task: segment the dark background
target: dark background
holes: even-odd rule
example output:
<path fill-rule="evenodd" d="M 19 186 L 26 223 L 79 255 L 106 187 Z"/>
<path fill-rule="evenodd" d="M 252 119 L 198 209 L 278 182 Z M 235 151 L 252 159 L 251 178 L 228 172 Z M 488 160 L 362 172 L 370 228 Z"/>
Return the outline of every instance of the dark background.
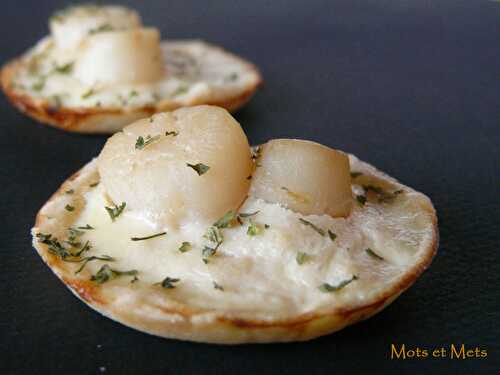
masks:
<path fill-rule="evenodd" d="M 0 374 L 97 374 L 103 365 L 107 374 L 183 373 L 280 374 L 434 373 L 499 374 L 499 308 L 500 154 L 500 1 L 282 1 L 123 1 L 141 11 L 146 24 L 159 26 L 164 38 L 201 38 L 219 44 L 255 62 L 262 70 L 266 85 L 237 116 L 253 145 L 277 137 L 296 137 L 314 140 L 355 154 L 431 197 L 438 211 L 441 245 L 431 268 L 404 295 L 379 315 L 335 334 L 305 343 L 270 345 L 216 346 L 162 339 L 142 334 L 102 317 L 81 303 L 58 281 L 31 247 L 29 230 L 40 207 L 67 177 L 98 153 L 107 137 L 70 134 L 41 125 L 16 112 L 2 96 L 0 103 L 1 206 L 0 287 Z M 0 62 L 6 62 L 26 49 L 47 32 L 46 19 L 55 10 L 64 5 L 66 1 L 1 1 Z M 488 359 L 411 359 L 395 361 L 390 359 L 390 343 L 430 349 L 455 343 L 488 350 Z"/>

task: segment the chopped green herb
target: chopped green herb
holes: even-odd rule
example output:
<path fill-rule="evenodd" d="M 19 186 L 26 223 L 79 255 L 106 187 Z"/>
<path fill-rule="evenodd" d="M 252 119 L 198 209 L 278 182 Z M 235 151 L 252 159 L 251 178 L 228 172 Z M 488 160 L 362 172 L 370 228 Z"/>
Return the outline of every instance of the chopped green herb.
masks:
<path fill-rule="evenodd" d="M 372 257 L 378 260 L 385 260 L 385 259 L 376 253 L 370 248 L 366 248 L 368 249 L 365 249 L 365 252 Z"/>
<path fill-rule="evenodd" d="M 270 225 L 266 224 L 264 224 L 264 228 L 266 229 L 270 228 Z"/>
<path fill-rule="evenodd" d="M 79 237 L 84 234 L 84 232 L 80 230 L 71 227 L 69 228 L 68 229 L 68 238 L 66 242 L 72 245 L 74 245 L 76 241 L 76 238 Z M 79 243 L 76 245 L 79 246 Z"/>
<path fill-rule="evenodd" d="M 208 228 L 206 233 L 205 236 L 208 240 L 217 244 L 222 243 L 223 239 L 222 233 L 221 232 L 218 227 L 214 226 L 212 226 Z"/>
<path fill-rule="evenodd" d="M 114 29 L 114 27 L 110 24 L 103 24 L 98 27 L 90 30 L 89 33 L 89 35 L 93 35 L 97 33 L 113 31 Z"/>
<path fill-rule="evenodd" d="M 138 96 L 139 94 L 136 90 L 132 90 L 129 94 L 129 96 L 130 98 Z"/>
<path fill-rule="evenodd" d="M 296 256 L 296 260 L 297 264 L 301 265 L 305 263 L 309 259 L 309 255 L 307 253 L 303 252 L 298 252 Z"/>
<path fill-rule="evenodd" d="M 248 213 L 239 213 L 238 216 L 242 218 L 245 218 L 257 215 L 260 211 L 254 211 L 256 212 Z"/>
<path fill-rule="evenodd" d="M 312 223 L 302 218 L 299 218 L 299 221 L 303 224 L 307 226 L 309 226 L 313 229 L 319 234 L 322 236 L 325 236 L 325 234 L 324 230 L 318 227 Z"/>
<path fill-rule="evenodd" d="M 222 291 L 224 291 L 224 288 L 216 282 L 214 281 L 213 280 L 213 285 L 214 289 Z"/>
<path fill-rule="evenodd" d="M 191 243 L 189 242 L 182 242 L 182 243 L 178 250 L 182 253 L 189 251 L 191 248 Z"/>
<path fill-rule="evenodd" d="M 176 287 L 177 286 L 173 285 L 181 280 L 178 278 L 172 278 L 167 276 L 162 282 L 158 283 L 160 285 L 164 288 L 167 289 L 172 289 Z"/>
<path fill-rule="evenodd" d="M 205 264 L 209 263 L 209 258 L 215 255 L 218 246 L 214 248 L 213 248 L 206 246 L 205 246 L 202 251 L 202 259 Z"/>
<path fill-rule="evenodd" d="M 91 188 L 98 186 L 99 184 L 99 182 L 97 182 L 90 184 L 89 187 L 93 187 Z"/>
<path fill-rule="evenodd" d="M 231 222 L 237 218 L 236 214 L 232 211 L 228 211 L 224 216 L 215 222 L 212 226 L 208 228 L 204 236 L 206 238 L 214 245 L 210 246 L 205 245 L 202 251 L 202 259 L 205 264 L 209 263 L 209 258 L 215 254 L 223 241 L 223 236 L 221 232 L 221 228 L 226 228 L 230 226 Z"/>
<path fill-rule="evenodd" d="M 210 168 L 210 167 L 201 163 L 195 164 L 195 165 L 187 163 L 187 166 L 195 170 L 198 174 L 200 176 L 206 173 Z"/>
<path fill-rule="evenodd" d="M 71 255 L 75 257 L 80 257 L 84 252 L 88 251 L 93 247 L 90 245 L 90 241 L 86 241 L 86 243 L 82 246 L 80 250 L 73 254 Z"/>
<path fill-rule="evenodd" d="M 165 135 L 167 136 L 171 135 L 175 137 L 176 136 L 180 133 L 177 131 L 166 131 Z"/>
<path fill-rule="evenodd" d="M 360 172 L 352 172 L 350 173 L 351 177 L 352 178 L 356 178 L 364 174 Z"/>
<path fill-rule="evenodd" d="M 67 204 L 65 207 L 66 210 L 70 212 L 74 211 L 75 207 L 70 205 L 71 204 Z"/>
<path fill-rule="evenodd" d="M 162 236 L 167 234 L 167 232 L 161 232 L 159 233 L 144 237 L 132 237 L 131 240 L 134 241 L 139 241 L 146 240 Z"/>
<path fill-rule="evenodd" d="M 136 141 L 135 148 L 136 149 L 142 150 L 143 149 L 150 144 L 160 139 L 160 135 L 157 135 L 153 137 L 152 138 L 149 134 L 145 139 L 141 136 L 138 137 Z"/>
<path fill-rule="evenodd" d="M 226 212 L 223 217 L 222 217 L 213 224 L 214 227 L 221 228 L 226 228 L 230 226 L 230 225 L 236 217 L 236 215 L 234 211 L 230 210 L 231 211 Z"/>
<path fill-rule="evenodd" d="M 356 195 L 356 199 L 360 205 L 364 206 L 367 200 L 366 196 L 362 195 Z"/>
<path fill-rule="evenodd" d="M 323 283 L 323 284 L 319 286 L 319 290 L 326 293 L 339 291 L 339 290 L 343 288 L 352 282 L 359 279 L 358 278 L 355 274 L 349 279 L 347 279 L 342 281 L 338 284 L 336 285 L 332 285 L 328 283 Z"/>
<path fill-rule="evenodd" d="M 115 259 L 107 255 L 103 255 L 101 256 L 94 256 L 86 257 L 81 260 L 83 262 L 82 264 L 75 273 L 76 274 L 80 273 L 90 261 L 98 260 L 107 261 L 114 261 Z"/>
<path fill-rule="evenodd" d="M 90 97 L 95 94 L 95 90 L 91 88 L 89 89 L 83 93 L 81 97 L 82 99 L 86 99 Z"/>
<path fill-rule="evenodd" d="M 67 258 L 72 256 L 68 249 L 61 245 L 58 239 L 54 237 L 50 234 L 44 234 L 40 232 L 36 234 L 39 242 L 47 245 L 49 252 L 57 256 L 63 260 Z"/>
<path fill-rule="evenodd" d="M 262 232 L 262 228 L 257 224 L 256 224 L 253 222 L 251 222 L 247 230 L 247 235 L 252 236 L 254 236 L 259 234 Z"/>
<path fill-rule="evenodd" d="M 74 62 L 68 62 L 68 63 L 61 65 L 56 65 L 54 68 L 54 72 L 61 74 L 67 74 L 71 73 L 72 70 L 74 65 Z"/>
<path fill-rule="evenodd" d="M 70 262 L 75 263 L 85 262 L 87 258 L 81 258 L 81 255 L 92 248 L 89 241 L 84 244 L 80 250 L 75 253 L 71 252 L 60 243 L 58 239 L 49 234 L 38 233 L 36 236 L 41 243 L 46 244 L 48 249 L 50 253 L 58 257 L 62 260 L 66 262 Z M 77 231 L 73 227 L 68 230 L 70 231 L 69 238 L 65 242 L 69 243 L 75 241 L 75 237 L 79 235 L 84 232 Z M 82 270 L 78 270 L 79 273 Z M 105 260 L 110 260 L 108 259 L 102 259 Z"/>
<path fill-rule="evenodd" d="M 77 227 L 77 229 L 84 230 L 92 230 L 95 228 L 93 227 L 88 224 L 84 225 L 86 226 L 81 226 Z"/>
<path fill-rule="evenodd" d="M 70 189 L 65 192 L 67 194 L 73 194 L 74 193 L 74 189 Z"/>
<path fill-rule="evenodd" d="M 330 230 L 328 230 L 328 234 L 332 242 L 336 240 L 335 239 L 337 238 L 337 235 Z"/>
<path fill-rule="evenodd" d="M 109 265 L 105 264 L 99 270 L 96 274 L 91 276 L 90 280 L 95 282 L 99 284 L 102 284 L 106 282 L 114 279 L 121 276 L 134 276 L 138 274 L 138 270 L 121 271 L 110 268 Z"/>
<path fill-rule="evenodd" d="M 175 97 L 184 94 L 188 92 L 189 86 L 185 85 L 181 85 L 172 93 L 172 97 Z"/>
<path fill-rule="evenodd" d="M 126 206 L 126 202 L 122 202 L 120 206 L 115 205 L 114 207 L 108 207 L 106 206 L 105 208 L 109 215 L 112 221 L 114 222 L 117 217 L 122 213 Z"/>
<path fill-rule="evenodd" d="M 140 280 L 139 279 L 135 274 L 133 278 L 130 282 L 132 284 L 136 282 Z"/>
<path fill-rule="evenodd" d="M 39 92 L 44 89 L 45 83 L 45 79 L 46 78 L 42 77 L 37 81 L 39 82 L 34 83 L 31 87 L 31 89 L 34 91 Z"/>

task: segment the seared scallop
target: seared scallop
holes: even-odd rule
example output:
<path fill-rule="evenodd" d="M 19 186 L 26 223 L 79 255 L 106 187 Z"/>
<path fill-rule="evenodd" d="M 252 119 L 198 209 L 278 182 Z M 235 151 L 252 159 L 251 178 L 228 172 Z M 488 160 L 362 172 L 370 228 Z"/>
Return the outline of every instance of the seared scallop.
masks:
<path fill-rule="evenodd" d="M 237 209 L 247 196 L 250 182 L 248 178 L 251 174 L 253 165 L 247 138 L 239 125 L 225 109 L 211 106 L 200 106 L 191 108 L 184 108 L 168 113 L 163 113 L 136 122 L 110 138 L 104 147 L 98 159 L 98 167 L 100 176 L 107 193 L 114 203 L 126 202 L 129 208 L 142 213 L 157 223 L 163 222 L 176 224 L 187 221 L 214 221 L 228 211 Z"/>
<path fill-rule="evenodd" d="M 349 160 L 346 154 L 314 142 L 294 139 L 276 139 L 268 142 L 261 147 L 256 149 L 257 167 L 253 177 L 251 192 L 252 195 L 272 203 L 278 203 L 293 210 L 307 215 L 314 214 L 327 214 L 333 216 L 347 216 L 351 210 L 352 200 Z"/>

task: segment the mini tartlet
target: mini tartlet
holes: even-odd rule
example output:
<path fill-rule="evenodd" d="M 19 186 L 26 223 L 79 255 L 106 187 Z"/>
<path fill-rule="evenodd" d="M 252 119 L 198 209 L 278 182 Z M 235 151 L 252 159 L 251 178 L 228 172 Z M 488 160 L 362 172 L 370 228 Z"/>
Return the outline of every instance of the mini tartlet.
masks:
<path fill-rule="evenodd" d="M 438 245 L 437 218 L 430 199 L 354 157 L 313 142 L 287 139 L 272 140 L 259 147 L 251 148 L 240 126 L 225 109 L 209 106 L 198 106 L 155 115 L 132 124 L 110 138 L 99 156 L 67 180 L 38 213 L 32 233 L 34 246 L 51 269 L 76 296 L 100 313 L 133 328 L 162 337 L 223 344 L 306 340 L 333 332 L 377 313 L 408 288 L 431 262 Z"/>
<path fill-rule="evenodd" d="M 157 29 L 143 26 L 137 12 L 121 6 L 80 5 L 68 8 L 53 15 L 49 21 L 51 34 L 41 40 L 23 55 L 4 66 L 1 71 L 0 78 L 2 89 L 13 104 L 24 113 L 44 123 L 69 131 L 84 133 L 114 133 L 133 121 L 149 116 L 154 113 L 192 105 L 211 104 L 223 107 L 234 112 L 248 101 L 262 82 L 260 74 L 253 64 L 218 47 L 198 40 L 161 40 Z"/>

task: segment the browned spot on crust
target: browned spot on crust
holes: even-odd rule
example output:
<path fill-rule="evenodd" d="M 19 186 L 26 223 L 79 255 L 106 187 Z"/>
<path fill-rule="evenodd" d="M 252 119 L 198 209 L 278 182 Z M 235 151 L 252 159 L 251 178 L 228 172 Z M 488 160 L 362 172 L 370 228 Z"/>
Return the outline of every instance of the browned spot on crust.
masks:
<path fill-rule="evenodd" d="M 62 281 L 67 285 L 74 291 L 85 301 L 89 303 L 93 303 L 104 304 L 105 302 L 100 296 L 99 290 L 97 286 L 90 281 L 71 279 L 62 276 Z"/>

